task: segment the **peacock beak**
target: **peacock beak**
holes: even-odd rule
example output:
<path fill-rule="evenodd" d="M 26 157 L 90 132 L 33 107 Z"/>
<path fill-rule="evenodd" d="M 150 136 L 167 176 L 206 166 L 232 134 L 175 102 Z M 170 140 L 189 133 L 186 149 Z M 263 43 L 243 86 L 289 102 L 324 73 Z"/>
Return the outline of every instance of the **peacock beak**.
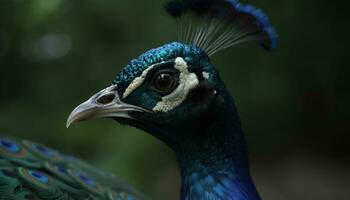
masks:
<path fill-rule="evenodd" d="M 71 113 L 68 118 L 66 124 L 67 128 L 74 122 L 90 120 L 90 119 L 115 117 L 116 118 L 125 118 L 134 119 L 128 113 L 132 111 L 143 112 L 149 112 L 148 110 L 140 107 L 125 103 L 120 100 L 116 85 L 113 85 L 102 90 L 94 95 L 89 99 L 75 108 Z"/>

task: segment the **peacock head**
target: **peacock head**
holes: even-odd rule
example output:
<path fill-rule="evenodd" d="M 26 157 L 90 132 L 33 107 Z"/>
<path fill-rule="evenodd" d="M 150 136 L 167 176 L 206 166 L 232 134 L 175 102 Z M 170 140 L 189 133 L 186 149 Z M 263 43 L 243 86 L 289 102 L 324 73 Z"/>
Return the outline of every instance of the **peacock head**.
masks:
<path fill-rule="evenodd" d="M 226 141 L 232 139 L 236 141 L 241 139 L 239 118 L 232 99 L 228 93 L 217 71 L 211 63 L 209 57 L 222 50 L 240 43 L 253 40 L 266 50 L 271 50 L 275 48 L 277 43 L 277 33 L 271 25 L 267 16 L 259 9 L 253 6 L 241 3 L 235 0 L 212 0 L 208 1 L 186 0 L 170 0 L 166 5 L 167 13 L 180 20 L 189 18 L 190 22 L 181 24 L 180 31 L 183 35 L 179 42 L 170 43 L 146 52 L 138 58 L 131 61 L 117 76 L 112 85 L 94 95 L 90 99 L 79 106 L 74 110 L 68 119 L 67 126 L 74 122 L 97 118 L 112 118 L 122 123 L 131 125 L 142 129 L 154 135 L 168 144 L 176 147 L 199 146 L 206 145 L 220 138 L 219 145 L 230 143 Z M 234 136 L 226 137 L 225 132 L 239 132 Z M 186 17 L 187 13 L 198 20 L 192 21 L 192 17 Z"/>
<path fill-rule="evenodd" d="M 207 53 L 200 48 L 195 46 L 177 42 L 173 42 L 157 48 L 147 51 L 124 67 L 110 86 L 102 90 L 80 105 L 72 112 L 67 121 L 67 126 L 74 122 L 87 120 L 97 118 L 111 118 L 121 123 L 131 125 L 144 130 L 154 135 L 169 144 L 174 145 L 178 145 L 185 138 L 193 137 L 189 135 L 194 132 L 193 138 L 198 136 L 194 133 L 204 131 L 205 124 L 210 124 L 216 112 L 219 112 L 221 107 L 229 100 L 224 85 L 219 76 L 217 71 L 211 63 Z"/>

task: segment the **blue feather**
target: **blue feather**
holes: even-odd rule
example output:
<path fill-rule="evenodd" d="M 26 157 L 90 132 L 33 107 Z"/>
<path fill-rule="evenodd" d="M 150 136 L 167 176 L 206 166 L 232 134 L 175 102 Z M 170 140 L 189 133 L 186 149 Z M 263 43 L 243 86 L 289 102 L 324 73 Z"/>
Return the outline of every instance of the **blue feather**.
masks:
<path fill-rule="evenodd" d="M 255 23 L 259 29 L 260 35 L 258 35 L 260 41 L 258 41 L 260 45 L 262 45 L 265 49 L 270 50 L 275 49 L 277 46 L 278 39 L 278 35 L 275 29 L 271 24 L 267 15 L 260 9 L 248 4 L 245 4 L 237 3 L 237 1 L 229 0 L 228 1 L 232 3 L 239 12 L 246 13 L 251 15 L 255 17 Z M 269 43 L 264 43 L 264 38 L 269 40 L 266 41 Z"/>
<path fill-rule="evenodd" d="M 260 9 L 248 4 L 243 4 L 236 0 L 172 0 L 167 3 L 165 7 L 168 13 L 174 17 L 178 17 L 183 15 L 185 13 L 190 12 L 194 13 L 198 15 L 225 21 L 230 24 L 235 25 L 240 29 L 249 33 L 257 42 L 260 45 L 267 50 L 274 50 L 277 46 L 278 36 L 276 31 L 270 23 L 269 19 L 265 13 Z"/>

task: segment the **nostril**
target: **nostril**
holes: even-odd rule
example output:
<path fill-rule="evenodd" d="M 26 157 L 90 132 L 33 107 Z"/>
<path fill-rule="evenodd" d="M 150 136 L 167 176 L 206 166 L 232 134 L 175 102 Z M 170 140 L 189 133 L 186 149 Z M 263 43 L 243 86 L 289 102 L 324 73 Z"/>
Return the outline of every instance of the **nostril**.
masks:
<path fill-rule="evenodd" d="M 114 99 L 115 98 L 115 94 L 111 93 L 107 94 L 100 96 L 97 100 L 98 103 L 103 104 L 107 104 L 111 103 Z"/>

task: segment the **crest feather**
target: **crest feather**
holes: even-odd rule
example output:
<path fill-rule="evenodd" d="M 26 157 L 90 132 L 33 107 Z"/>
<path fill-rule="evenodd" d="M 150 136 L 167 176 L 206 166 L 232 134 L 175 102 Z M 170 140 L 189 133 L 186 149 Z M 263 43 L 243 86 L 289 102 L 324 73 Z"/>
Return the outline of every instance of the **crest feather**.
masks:
<path fill-rule="evenodd" d="M 268 18 L 262 10 L 248 4 L 243 4 L 236 0 L 170 0 L 165 6 L 165 8 L 170 15 L 181 20 L 180 25 L 180 36 L 182 41 L 202 48 L 210 56 L 223 49 L 251 40 L 255 41 L 266 50 L 273 50 L 277 45 L 277 34 L 274 28 L 272 27 Z"/>

